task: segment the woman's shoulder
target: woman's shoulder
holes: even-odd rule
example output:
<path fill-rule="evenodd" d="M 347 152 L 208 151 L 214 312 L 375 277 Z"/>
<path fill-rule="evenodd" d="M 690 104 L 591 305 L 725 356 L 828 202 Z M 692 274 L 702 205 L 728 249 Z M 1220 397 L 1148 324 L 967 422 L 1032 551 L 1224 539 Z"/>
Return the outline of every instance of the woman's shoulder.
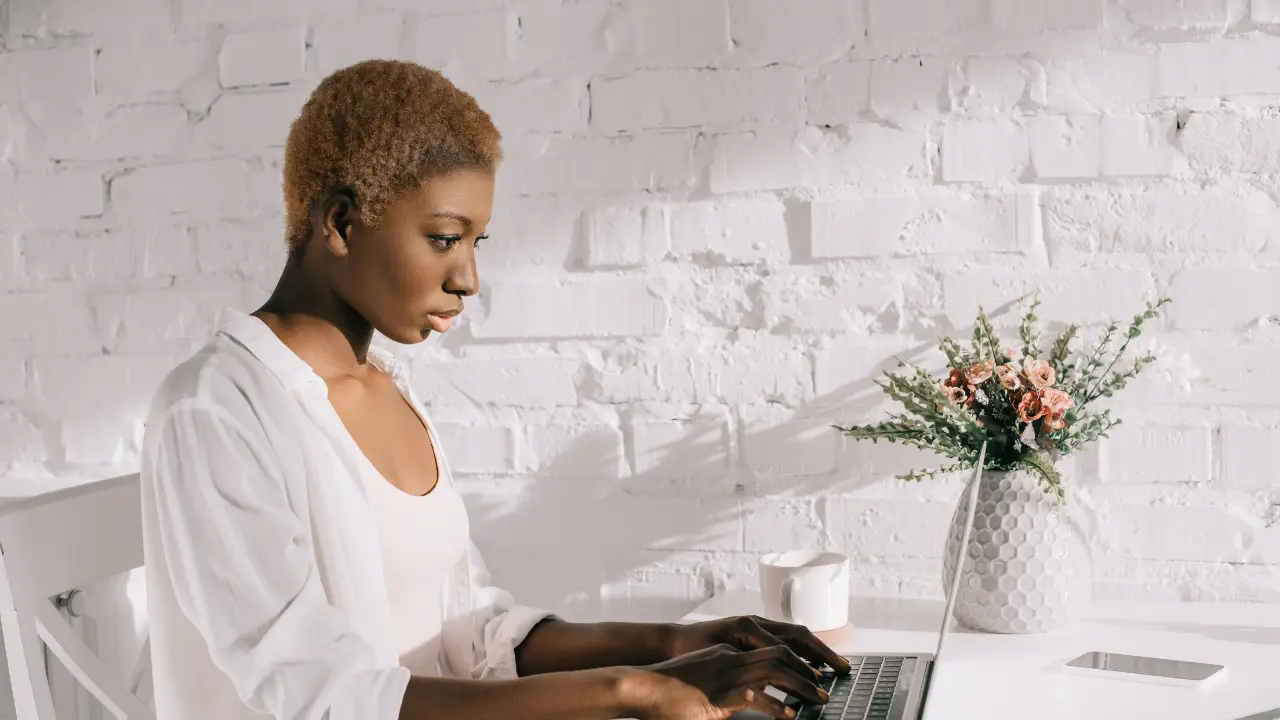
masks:
<path fill-rule="evenodd" d="M 235 340 L 222 333 L 217 333 L 192 355 L 172 368 L 159 383 L 150 408 L 150 416 L 153 420 L 161 418 L 174 408 L 183 406 L 228 411 L 238 415 L 246 409 L 253 414 L 261 413 L 265 407 L 282 394 L 278 381 L 263 364 Z"/>

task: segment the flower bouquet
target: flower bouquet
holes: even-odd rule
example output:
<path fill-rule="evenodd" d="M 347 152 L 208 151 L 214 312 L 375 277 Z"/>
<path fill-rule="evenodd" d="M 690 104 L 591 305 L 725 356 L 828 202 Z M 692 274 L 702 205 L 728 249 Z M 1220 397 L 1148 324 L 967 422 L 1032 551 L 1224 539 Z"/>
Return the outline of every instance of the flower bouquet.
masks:
<path fill-rule="evenodd" d="M 938 345 L 948 360 L 948 377 L 939 381 L 922 368 L 903 362 L 909 373 L 888 372 L 878 384 L 913 416 L 897 415 L 875 425 L 836 427 L 848 437 L 915 445 L 955 460 L 947 466 L 905 474 L 902 479 L 917 480 L 974 467 L 983 442 L 988 442 L 985 468 L 999 471 L 1026 470 L 1038 475 L 1045 491 L 1064 501 L 1066 489 L 1054 463 L 1098 439 L 1121 422 L 1106 409 L 1094 410 L 1091 403 L 1120 391 L 1156 357 L 1147 354 L 1124 363 L 1131 342 L 1141 335 L 1144 323 L 1157 317 L 1170 299 L 1161 297 L 1136 316 L 1122 336 L 1119 323 L 1111 322 L 1089 352 L 1077 354 L 1072 348 L 1081 326 L 1067 325 L 1044 353 L 1036 313 L 1040 300 L 1034 300 L 1022 317 L 1019 329 L 1020 351 L 1002 343 L 985 312 L 980 309 L 969 349 L 947 336 Z"/>
<path fill-rule="evenodd" d="M 948 365 L 946 378 L 935 377 L 922 368 L 900 361 L 906 372 L 887 372 L 879 385 L 907 411 L 874 425 L 835 427 L 849 437 L 917 446 L 953 460 L 941 468 L 910 472 L 901 479 L 919 480 L 974 467 L 984 441 L 988 445 L 970 545 L 966 550 L 956 617 L 969 628 L 997 632 L 1036 632 L 1051 629 L 1078 616 L 1092 589 L 1083 539 L 1069 527 L 1065 513 L 1066 489 L 1057 461 L 1104 436 L 1121 421 L 1093 404 L 1118 392 L 1157 358 L 1147 353 L 1131 360 L 1125 356 L 1147 322 L 1157 317 L 1170 300 L 1163 297 L 1147 304 L 1123 332 L 1119 323 L 1111 322 L 1091 348 L 1079 353 L 1072 348 L 1081 327 L 1068 324 L 1049 346 L 1043 348 L 1034 299 L 1019 322 L 1019 351 L 1003 343 L 984 311 L 979 311 L 969 348 L 946 336 L 939 343 Z M 955 546 L 961 540 L 965 515 L 957 506 L 944 557 L 944 587 L 950 588 L 955 566 Z"/>

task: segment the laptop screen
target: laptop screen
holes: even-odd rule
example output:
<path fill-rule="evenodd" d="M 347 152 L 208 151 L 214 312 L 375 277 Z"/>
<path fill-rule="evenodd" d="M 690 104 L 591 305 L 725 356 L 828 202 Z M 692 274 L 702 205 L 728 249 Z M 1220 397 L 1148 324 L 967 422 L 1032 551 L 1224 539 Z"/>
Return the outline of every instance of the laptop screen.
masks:
<path fill-rule="evenodd" d="M 950 624 L 958 592 L 976 509 L 976 502 L 979 491 L 982 472 L 985 461 L 986 443 L 984 442 L 981 449 L 969 490 L 966 511 L 966 519 L 961 541 L 955 549 L 954 565 L 955 569 L 943 616 L 934 662 L 939 662 Z"/>

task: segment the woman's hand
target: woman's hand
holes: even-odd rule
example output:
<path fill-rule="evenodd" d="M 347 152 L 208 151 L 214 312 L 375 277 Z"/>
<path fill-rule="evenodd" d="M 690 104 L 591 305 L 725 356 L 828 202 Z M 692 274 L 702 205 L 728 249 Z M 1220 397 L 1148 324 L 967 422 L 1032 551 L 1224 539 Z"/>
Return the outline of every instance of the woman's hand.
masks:
<path fill-rule="evenodd" d="M 721 644 L 727 644 L 744 651 L 783 646 L 799 656 L 818 666 L 826 664 L 838 673 L 846 673 L 850 668 L 849 663 L 836 652 L 821 641 L 803 626 L 773 621 L 756 616 L 738 616 L 673 627 L 670 653 L 674 657 Z"/>
<path fill-rule="evenodd" d="M 808 703 L 826 703 L 829 697 L 817 684 L 817 672 L 783 644 L 744 652 L 728 643 L 705 648 L 644 668 L 630 679 L 627 704 L 639 720 L 724 720 L 735 712 L 746 709 L 755 709 L 775 718 L 793 718 L 796 712 L 764 692 L 765 686 L 772 686 Z"/>

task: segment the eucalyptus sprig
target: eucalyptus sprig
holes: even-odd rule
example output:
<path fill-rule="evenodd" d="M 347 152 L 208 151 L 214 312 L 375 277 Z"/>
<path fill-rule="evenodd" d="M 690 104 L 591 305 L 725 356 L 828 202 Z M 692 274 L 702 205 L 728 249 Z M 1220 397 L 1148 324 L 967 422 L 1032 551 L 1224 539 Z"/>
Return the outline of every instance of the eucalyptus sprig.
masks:
<path fill-rule="evenodd" d="M 1113 321 L 1106 328 L 1101 335 L 1093 351 L 1080 369 L 1080 373 L 1068 390 L 1072 396 L 1084 397 L 1084 393 L 1096 380 L 1101 369 L 1107 362 L 1105 358 L 1110 349 L 1119 325 Z"/>
<path fill-rule="evenodd" d="M 1172 300 L 1163 297 L 1152 303 L 1148 303 L 1144 311 L 1134 316 L 1123 343 L 1111 361 L 1094 384 L 1086 393 L 1080 404 L 1084 406 L 1099 396 L 1099 386 L 1123 356 L 1132 341 L 1141 335 L 1144 323 L 1157 317 L 1162 307 Z M 1114 375 L 1107 382 L 1111 391 L 1107 396 L 1124 387 L 1128 380 L 1137 375 L 1144 365 L 1155 361 L 1154 356 L 1145 356 L 1136 362 L 1134 368 L 1127 373 Z"/>

